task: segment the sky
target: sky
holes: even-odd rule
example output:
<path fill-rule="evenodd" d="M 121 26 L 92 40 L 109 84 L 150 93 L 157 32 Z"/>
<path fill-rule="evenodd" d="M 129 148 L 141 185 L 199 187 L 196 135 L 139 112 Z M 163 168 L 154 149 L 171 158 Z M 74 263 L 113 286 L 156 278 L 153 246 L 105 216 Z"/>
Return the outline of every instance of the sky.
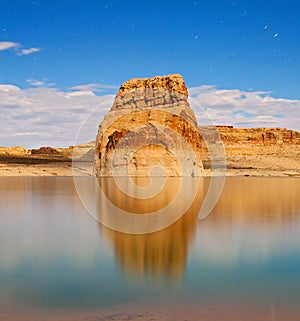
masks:
<path fill-rule="evenodd" d="M 237 127 L 284 127 L 300 131 L 300 0 L 232 1 L 223 0 L 187 1 L 151 1 L 33 0 L 0 0 L 0 146 L 22 145 L 28 148 L 43 146 L 66 146 L 95 139 L 98 124 L 111 106 L 114 95 L 123 82 L 134 77 L 150 77 L 175 73 L 182 74 L 194 103 L 199 124 L 204 124 L 203 110 L 215 124 L 233 125 Z M 88 125 L 90 129 L 80 130 Z"/>

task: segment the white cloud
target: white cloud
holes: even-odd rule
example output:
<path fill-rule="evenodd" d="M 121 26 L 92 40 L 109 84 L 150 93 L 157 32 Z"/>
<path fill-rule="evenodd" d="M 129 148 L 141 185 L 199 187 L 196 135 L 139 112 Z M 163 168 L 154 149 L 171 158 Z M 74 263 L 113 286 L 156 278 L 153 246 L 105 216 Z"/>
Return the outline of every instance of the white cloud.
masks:
<path fill-rule="evenodd" d="M 13 42 L 0 42 L 0 51 L 2 51 L 12 49 L 16 49 L 20 47 L 20 44 Z"/>
<path fill-rule="evenodd" d="M 194 96 L 214 88 L 216 87 L 212 85 L 202 85 L 204 86 L 193 87 L 188 89 L 189 94 L 190 96 Z"/>
<path fill-rule="evenodd" d="M 38 52 L 42 50 L 41 48 L 33 47 L 26 49 L 19 43 L 13 42 L 0 42 L 0 51 L 10 50 L 13 49 L 17 55 L 21 56 L 26 55 L 27 55 Z"/>
<path fill-rule="evenodd" d="M 97 96 L 93 93 L 95 92 L 89 91 L 77 91 L 73 92 L 68 92 L 66 95 L 67 98 L 75 97 L 84 96 Z"/>
<path fill-rule="evenodd" d="M 300 100 L 295 100 L 280 98 L 276 98 L 272 97 L 270 92 L 256 91 L 242 91 L 237 89 L 233 90 L 218 89 L 216 86 L 202 86 L 189 89 L 191 106 L 195 112 L 200 124 L 232 125 L 238 127 L 283 127 L 300 131 Z"/>
<path fill-rule="evenodd" d="M 0 92 L 8 92 L 12 93 L 14 91 L 19 91 L 20 89 L 16 86 L 8 84 L 0 84 Z"/>
<path fill-rule="evenodd" d="M 41 48 L 30 47 L 32 48 L 25 49 L 21 49 L 18 53 L 18 55 L 27 55 L 41 51 Z"/>
<path fill-rule="evenodd" d="M 52 87 L 56 84 L 54 83 L 49 83 L 48 84 L 47 79 L 40 80 L 34 79 L 27 79 L 27 83 L 32 86 L 37 87 L 44 87 L 44 86 L 48 87 Z"/>
<path fill-rule="evenodd" d="M 100 92 L 104 91 L 108 89 L 113 89 L 117 88 L 113 85 L 107 85 L 99 83 L 91 83 L 89 84 L 79 85 L 69 88 L 77 91 L 92 92 Z"/>
<path fill-rule="evenodd" d="M 56 147 L 72 145 L 76 143 L 79 130 L 83 135 L 78 142 L 83 143 L 95 139 L 99 123 L 111 107 L 114 99 L 114 95 L 96 95 L 93 90 L 100 88 L 92 84 L 88 84 L 76 86 L 66 92 L 56 88 L 42 87 L 36 85 L 46 84 L 46 79 L 30 81 L 37 88 L 22 89 L 10 84 L 0 84 L 0 146 L 22 145 L 28 148 L 43 146 L 51 146 Z M 272 97 L 270 93 L 219 89 L 213 86 L 203 86 L 189 89 L 191 96 L 190 102 L 200 125 L 212 123 L 218 125 L 232 125 L 238 127 L 284 127 L 300 131 L 300 100 L 278 99 Z M 101 84 L 102 88 L 111 88 L 111 86 Z M 91 115 L 89 122 L 85 125 L 85 120 Z M 83 125 L 85 130 L 80 130 Z"/>
<path fill-rule="evenodd" d="M 90 114 L 95 111 L 92 118 L 88 124 L 89 128 L 83 134 L 79 143 L 86 142 L 95 139 L 99 122 L 111 107 L 113 102 L 113 95 L 108 95 L 98 96 L 94 94 L 90 95 L 82 95 L 82 92 L 65 92 L 55 88 L 42 87 L 26 89 L 22 89 L 12 85 L 0 85 L 0 146 L 8 146 L 21 145 L 28 148 L 43 146 L 52 146 L 56 147 L 73 145 L 77 143 L 76 138 L 81 127 Z"/>
<path fill-rule="evenodd" d="M 29 84 L 33 86 L 40 87 L 44 86 L 47 84 L 43 81 L 34 79 L 29 79 L 27 80 L 28 84 Z"/>
<path fill-rule="evenodd" d="M 11 135 L 14 136 L 34 136 L 40 134 L 36 132 L 18 132 Z"/>

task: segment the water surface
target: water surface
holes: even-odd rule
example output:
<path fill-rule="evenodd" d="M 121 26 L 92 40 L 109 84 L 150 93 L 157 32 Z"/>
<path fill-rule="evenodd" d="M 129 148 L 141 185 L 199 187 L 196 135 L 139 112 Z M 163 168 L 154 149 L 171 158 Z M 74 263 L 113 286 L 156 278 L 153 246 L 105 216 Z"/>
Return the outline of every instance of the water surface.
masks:
<path fill-rule="evenodd" d="M 300 201 L 299 196 L 300 180 L 293 178 L 227 178 L 221 198 L 212 213 L 205 220 L 199 221 L 198 215 L 210 179 L 203 179 L 193 203 L 184 216 L 168 228 L 154 233 L 136 235 L 117 232 L 104 227 L 89 216 L 79 199 L 72 178 L 13 177 L 0 179 L 0 320 L 13 320 L 185 320 L 299 320 L 300 310 Z M 106 192 L 112 196 L 115 205 L 130 208 L 156 208 L 165 198 L 153 200 L 148 205 L 124 203 L 110 180 L 101 183 Z M 91 178 L 81 178 L 82 187 L 91 186 Z M 176 190 L 176 180 L 171 184 Z M 101 205 L 98 211 L 106 211 Z M 185 189 L 189 194 L 189 184 Z"/>

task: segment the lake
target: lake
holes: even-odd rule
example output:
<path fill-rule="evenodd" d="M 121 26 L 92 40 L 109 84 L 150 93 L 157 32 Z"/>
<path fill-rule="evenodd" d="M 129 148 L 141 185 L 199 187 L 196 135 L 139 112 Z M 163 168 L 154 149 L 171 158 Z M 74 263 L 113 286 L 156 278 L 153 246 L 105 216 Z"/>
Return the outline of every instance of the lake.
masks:
<path fill-rule="evenodd" d="M 199 213 L 210 182 L 209 178 L 201 179 L 195 191 L 194 180 L 182 183 L 183 194 L 178 193 L 180 186 L 175 179 L 167 181 L 168 186 L 167 194 L 139 200 L 130 197 L 126 199 L 110 179 L 79 178 L 74 182 L 70 177 L 0 177 L 0 320 L 44 320 L 214 320 L 300 320 L 300 178 L 227 177 L 221 197 L 212 212 L 204 219 L 199 220 Z M 110 222 L 114 209 L 119 208 L 140 215 L 164 209 L 163 214 L 170 219 L 162 224 L 175 223 L 148 234 L 158 222 L 152 220 L 144 229 L 138 217 L 133 233 L 123 233 L 122 227 L 127 222 L 121 222 L 120 213 L 115 222 Z M 105 204 L 103 196 L 94 198 L 95 183 L 100 187 L 113 206 Z M 107 226 L 119 224 L 115 231 L 100 224 L 99 220 Z M 176 197 L 180 200 L 169 207 L 167 203 Z M 186 213 L 179 218 L 176 213 L 178 209 Z"/>

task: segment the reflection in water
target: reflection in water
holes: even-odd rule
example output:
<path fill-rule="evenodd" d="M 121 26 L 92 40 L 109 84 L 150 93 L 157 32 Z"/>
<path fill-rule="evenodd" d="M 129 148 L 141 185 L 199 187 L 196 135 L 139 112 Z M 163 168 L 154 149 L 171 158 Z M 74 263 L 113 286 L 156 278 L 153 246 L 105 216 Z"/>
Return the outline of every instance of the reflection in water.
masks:
<path fill-rule="evenodd" d="M 195 231 L 198 225 L 197 241 L 193 253 L 200 259 L 204 259 L 206 263 L 233 264 L 238 263 L 241 258 L 266 260 L 274 250 L 278 252 L 289 247 L 289 251 L 295 246 L 299 252 L 300 239 L 298 235 L 300 202 L 298 195 L 300 181 L 296 179 L 240 178 L 228 178 L 222 195 L 216 207 L 210 215 L 203 221 L 198 220 L 199 211 L 204 197 L 209 185 L 209 179 L 203 180 L 199 188 L 193 204 L 184 216 L 170 227 L 156 233 L 136 235 L 121 233 L 102 227 L 103 233 L 113 244 L 116 256 L 124 272 L 132 276 L 162 276 L 179 280 L 183 275 L 189 247 L 195 235 Z M 100 183 L 106 194 L 113 195 L 111 198 L 117 207 L 132 206 L 132 204 L 124 204 L 124 195 L 118 192 L 114 194 L 114 186 L 108 179 Z M 155 206 L 160 207 L 159 200 L 154 205 L 152 200 L 143 200 L 143 204 L 136 203 L 136 212 L 151 209 Z M 169 196 L 177 187 L 175 178 L 169 186 Z M 295 237 L 295 242 L 291 248 L 289 233 Z M 162 195 L 161 201 L 164 206 L 165 199 Z M 189 186 L 186 186 L 186 193 L 189 193 Z"/>
<path fill-rule="evenodd" d="M 217 205 L 209 217 L 205 221 L 200 221 L 198 225 L 196 245 L 192 254 L 199 256 L 210 266 L 218 265 L 223 266 L 237 266 L 244 262 L 258 264 L 271 261 L 282 256 L 295 255 L 300 255 L 300 200 L 299 196 L 300 180 L 296 178 L 251 178 L 235 177 L 226 179 L 225 187 Z"/>
<path fill-rule="evenodd" d="M 133 183 L 130 178 L 122 177 L 118 177 L 117 180 L 114 178 L 100 178 L 95 181 L 93 188 L 80 188 L 81 184 L 77 184 L 77 189 L 91 216 L 107 227 L 120 232 L 132 234 L 143 234 L 150 233 L 162 230 L 170 226 L 180 218 L 190 208 L 196 197 L 199 189 L 203 182 L 199 177 L 155 177 L 150 180 L 150 184 L 147 185 L 143 178 L 139 178 Z"/>
<path fill-rule="evenodd" d="M 288 219 L 292 220 L 299 217 L 299 210 L 300 200 L 299 196 L 300 180 L 297 178 L 256 178 L 228 177 L 222 195 L 214 211 L 214 218 L 225 219 L 230 220 L 235 222 L 240 221 L 251 221 L 258 220 L 267 223 Z"/>
<path fill-rule="evenodd" d="M 124 272 L 128 275 L 136 277 L 154 277 L 159 279 L 163 278 L 175 281 L 181 280 L 185 267 L 189 246 L 194 237 L 198 215 L 201 205 L 201 198 L 203 194 L 203 181 L 198 186 L 195 197 L 191 205 L 181 218 L 170 226 L 160 231 L 146 234 L 133 234 L 123 233 L 102 227 L 104 234 L 113 244 L 116 256 Z M 112 181 L 105 179 L 100 182 L 102 188 L 106 195 L 111 195 L 112 202 L 119 208 L 126 208 L 137 213 L 152 213 L 154 209 L 165 209 L 163 215 L 167 215 L 169 210 L 167 206 L 169 202 L 173 201 L 177 202 L 175 207 L 180 211 L 181 207 L 179 203 L 183 201 L 180 197 L 176 199 L 176 191 L 178 191 L 181 180 L 174 178 L 169 178 L 165 187 L 159 195 L 155 198 L 145 199 L 134 202 L 134 198 L 130 197 L 128 203 L 124 202 L 129 198 L 118 190 L 114 188 Z M 184 187 L 186 194 L 193 193 L 193 184 Z M 140 180 L 137 184 L 143 184 Z M 193 179 L 191 177 L 191 184 Z"/>
<path fill-rule="evenodd" d="M 201 198 L 203 194 L 203 181 L 198 184 L 195 198 L 192 203 L 183 216 L 170 226 L 160 231 L 146 234 L 135 234 L 123 233 L 102 227 L 104 234 L 113 244 L 116 256 L 124 272 L 131 277 L 150 277 L 163 278 L 175 280 L 180 280 L 184 272 L 187 256 L 189 244 L 194 237 L 195 233 L 196 225 L 201 204 Z M 182 208 L 180 203 L 184 203 L 182 198 L 176 198 L 181 183 L 181 179 L 175 178 L 168 178 L 165 186 L 157 196 L 147 199 L 137 199 L 133 197 L 129 197 L 116 188 L 113 179 L 100 179 L 99 183 L 105 195 L 108 195 L 116 207 L 135 213 L 141 213 L 141 215 L 163 209 L 162 215 L 167 215 L 169 210 L 168 204 L 175 201 L 175 205 L 171 210 L 177 209 L 179 212 Z M 139 186 L 145 186 L 145 179 L 142 178 L 135 182 Z M 195 180 L 191 178 L 189 187 L 193 193 Z M 105 210 L 100 205 L 100 210 Z M 175 217 L 179 213 L 174 213 Z M 104 201 L 101 198 L 99 202 Z"/>
<path fill-rule="evenodd" d="M 104 319 L 103 310 L 109 311 L 110 319 L 126 305 L 130 311 L 137 309 L 144 319 L 150 319 L 144 306 L 150 302 L 158 310 L 153 320 L 161 320 L 163 314 L 167 319 L 210 320 L 299 320 L 300 274 L 300 180 L 291 178 L 227 178 L 223 193 L 213 212 L 204 220 L 198 220 L 198 212 L 209 184 L 209 179 L 203 179 L 193 203 L 184 216 L 171 226 L 158 232 L 139 235 L 125 234 L 113 231 L 101 226 L 87 215 L 79 200 L 71 178 L 22 178 L 0 178 L 0 320 L 36 321 Z M 169 186 L 171 193 L 155 200 L 156 204 L 127 202 L 108 179 L 101 183 L 106 194 L 112 201 L 115 207 L 134 209 L 141 216 L 160 207 L 168 209 L 165 197 L 178 194 L 175 179 Z M 87 200 L 99 211 L 99 207 L 94 197 L 96 189 L 92 178 L 79 178 L 79 188 L 86 192 Z M 186 197 L 192 188 L 191 183 L 184 186 Z M 168 305 L 168 309 L 160 310 L 162 305 Z M 169 284 L 174 280 L 177 288 Z M 34 316 L 36 311 L 40 311 L 40 316 Z M 106 216 L 105 207 L 100 207 Z M 71 315 L 65 317 L 67 310 Z M 187 317 L 183 310 L 190 313 Z M 175 309 L 181 313 L 175 315 Z M 181 208 L 179 200 L 177 206 Z"/>

